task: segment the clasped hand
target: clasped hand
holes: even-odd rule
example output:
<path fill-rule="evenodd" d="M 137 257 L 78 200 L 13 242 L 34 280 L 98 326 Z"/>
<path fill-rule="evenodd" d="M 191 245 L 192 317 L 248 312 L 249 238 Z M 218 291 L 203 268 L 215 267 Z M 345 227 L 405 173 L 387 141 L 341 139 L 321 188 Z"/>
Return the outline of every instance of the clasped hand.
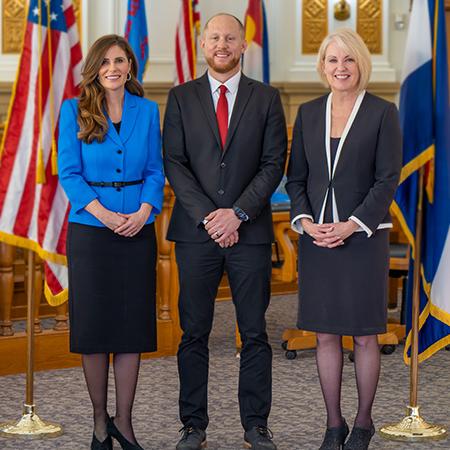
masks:
<path fill-rule="evenodd" d="M 142 204 L 139 210 L 130 214 L 125 214 L 118 212 L 109 211 L 108 216 L 104 222 L 105 225 L 119 235 L 126 237 L 131 237 L 137 234 L 145 224 L 149 217 L 152 209 L 152 206 L 148 204 Z"/>
<path fill-rule="evenodd" d="M 306 233 L 314 239 L 314 244 L 320 247 L 330 248 L 334 248 L 344 244 L 344 241 L 356 230 L 358 226 L 354 221 L 350 220 L 343 222 L 319 224 L 314 223 L 309 219 L 305 218 L 301 220 L 302 226 Z"/>
<path fill-rule="evenodd" d="M 239 239 L 238 229 L 241 223 L 241 222 L 236 216 L 232 208 L 221 208 L 211 212 L 208 216 L 204 217 L 207 221 L 205 228 L 210 236 L 220 247 L 225 248 L 235 245 Z"/>

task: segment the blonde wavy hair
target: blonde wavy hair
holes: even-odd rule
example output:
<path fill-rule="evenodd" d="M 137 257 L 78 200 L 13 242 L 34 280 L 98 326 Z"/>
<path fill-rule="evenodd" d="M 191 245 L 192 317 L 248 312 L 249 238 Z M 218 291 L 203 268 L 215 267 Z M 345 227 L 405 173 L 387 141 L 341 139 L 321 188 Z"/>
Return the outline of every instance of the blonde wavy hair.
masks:
<path fill-rule="evenodd" d="M 84 63 L 82 71 L 82 80 L 80 86 L 81 92 L 79 98 L 77 119 L 80 131 L 78 133 L 77 137 L 88 144 L 96 140 L 102 142 L 109 126 L 105 114 L 105 91 L 98 78 L 98 74 L 102 64 L 105 55 L 110 48 L 116 45 L 122 49 L 131 63 L 130 73 L 131 77 L 125 84 L 127 91 L 133 94 L 143 97 L 145 92 L 137 79 L 137 60 L 129 43 L 122 37 L 117 34 L 106 35 L 96 40 L 90 48 Z"/>

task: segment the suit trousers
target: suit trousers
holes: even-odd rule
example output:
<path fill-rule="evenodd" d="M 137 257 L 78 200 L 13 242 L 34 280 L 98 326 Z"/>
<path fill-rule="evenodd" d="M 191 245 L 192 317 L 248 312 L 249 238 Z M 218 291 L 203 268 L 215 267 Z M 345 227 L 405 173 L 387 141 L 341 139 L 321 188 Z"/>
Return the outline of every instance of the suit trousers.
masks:
<path fill-rule="evenodd" d="M 208 341 L 212 326 L 215 301 L 219 284 L 225 269 L 228 276 L 243 347 L 241 353 L 238 392 L 241 422 L 246 431 L 257 425 L 266 426 L 271 405 L 272 387 L 272 352 L 266 331 L 265 313 L 270 300 L 271 264 L 271 244 L 249 245 L 239 243 L 232 247 L 223 249 L 211 240 L 204 243 L 176 243 L 176 259 L 178 264 L 180 289 L 179 302 L 180 321 L 183 334 L 178 353 L 178 366 L 180 381 L 180 417 L 183 425 L 206 429 L 208 424 L 207 401 L 207 391 L 209 358 Z"/>

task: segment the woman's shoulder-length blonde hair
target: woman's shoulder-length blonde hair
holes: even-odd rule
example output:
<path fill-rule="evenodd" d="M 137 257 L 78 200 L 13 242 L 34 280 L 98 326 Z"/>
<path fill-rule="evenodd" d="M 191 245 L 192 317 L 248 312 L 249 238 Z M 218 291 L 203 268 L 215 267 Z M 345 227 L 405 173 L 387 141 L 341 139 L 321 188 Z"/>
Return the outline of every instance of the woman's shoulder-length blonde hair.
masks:
<path fill-rule="evenodd" d="M 103 36 L 96 40 L 90 48 L 87 55 L 83 66 L 78 107 L 78 119 L 79 131 L 77 137 L 88 144 L 96 140 L 102 142 L 109 126 L 105 114 L 105 91 L 98 78 L 98 74 L 107 51 L 113 46 L 118 46 L 125 52 L 127 59 L 131 62 L 130 73 L 130 79 L 126 80 L 125 87 L 129 93 L 143 97 L 144 93 L 143 89 L 137 78 L 137 60 L 129 43 L 123 37 L 113 34 Z"/>
<path fill-rule="evenodd" d="M 372 68 L 371 55 L 366 45 L 360 36 L 360 35 L 351 29 L 345 28 L 341 28 L 329 34 L 322 42 L 318 52 L 316 67 L 318 73 L 325 85 L 330 87 L 323 69 L 327 48 L 333 42 L 336 44 L 354 58 L 358 67 L 360 75 L 357 90 L 360 92 L 367 88 L 371 74 Z"/>

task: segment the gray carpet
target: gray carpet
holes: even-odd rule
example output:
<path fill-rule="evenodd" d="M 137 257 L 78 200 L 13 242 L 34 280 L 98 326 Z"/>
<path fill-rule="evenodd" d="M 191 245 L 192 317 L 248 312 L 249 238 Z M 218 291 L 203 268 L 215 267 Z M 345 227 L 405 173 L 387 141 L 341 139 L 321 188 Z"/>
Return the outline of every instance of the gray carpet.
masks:
<path fill-rule="evenodd" d="M 303 351 L 295 361 L 286 360 L 280 342 L 284 328 L 295 326 L 296 302 L 295 296 L 273 298 L 267 317 L 269 332 L 274 351 L 273 374 L 273 405 L 269 423 L 279 450 L 318 450 L 325 425 L 325 414 L 315 366 L 314 351 Z M 58 422 L 64 426 L 64 436 L 49 440 L 18 440 L 0 438 L 0 449 L 41 450 L 75 450 L 88 449 L 92 433 L 89 400 L 81 370 L 78 368 L 36 373 L 35 400 L 41 418 Z M 209 450 L 227 450 L 242 449 L 243 433 L 240 425 L 237 397 L 237 379 L 239 362 L 234 353 L 234 322 L 233 307 L 229 301 L 217 304 L 214 328 L 211 338 L 211 351 L 208 444 Z M 142 446 L 147 450 L 175 449 L 180 426 L 177 408 L 178 383 L 175 357 L 143 361 L 134 413 L 136 434 Z M 440 423 L 450 428 L 449 410 L 450 352 L 441 351 L 420 367 L 420 380 L 419 401 L 423 417 L 434 423 Z M 375 426 L 397 421 L 403 417 L 409 394 L 409 372 L 402 360 L 401 346 L 394 354 L 382 357 L 382 375 L 374 409 Z M 24 376 L 0 377 L 0 422 L 20 417 L 24 393 Z M 343 389 L 343 412 L 349 423 L 353 420 L 357 405 L 356 390 L 352 363 L 345 357 Z M 376 435 L 370 449 L 426 450 L 433 449 L 450 449 L 450 441 L 419 443 L 406 443 L 387 441 Z M 111 382 L 110 395 L 110 413 L 114 414 L 114 388 Z"/>

